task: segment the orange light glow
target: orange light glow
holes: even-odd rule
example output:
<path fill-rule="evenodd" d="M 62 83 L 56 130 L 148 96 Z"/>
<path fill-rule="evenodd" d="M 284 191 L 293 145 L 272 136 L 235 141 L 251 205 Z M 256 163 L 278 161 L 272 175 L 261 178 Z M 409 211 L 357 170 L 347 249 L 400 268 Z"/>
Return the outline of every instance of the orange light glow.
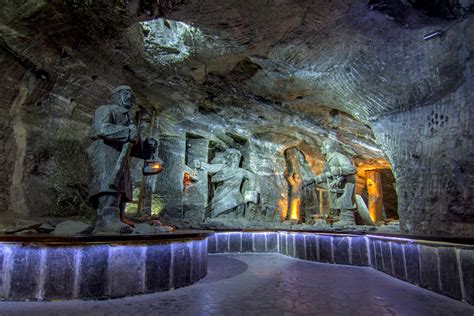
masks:
<path fill-rule="evenodd" d="M 368 195 L 368 205 L 369 215 L 373 222 L 376 223 L 382 219 L 381 215 L 383 206 L 383 196 L 380 177 L 379 171 L 375 170 L 366 170 L 366 183 Z"/>
<path fill-rule="evenodd" d="M 183 193 L 186 189 L 186 188 L 192 184 L 192 180 L 190 174 L 185 172 L 183 176 Z"/>
<path fill-rule="evenodd" d="M 160 170 L 161 169 L 161 165 L 156 163 L 157 164 L 154 164 L 150 167 L 155 170 Z"/>
<path fill-rule="evenodd" d="M 277 209 L 278 209 L 282 220 L 284 220 L 286 218 L 288 209 L 288 201 L 286 198 L 282 198 L 277 201 Z"/>
<path fill-rule="evenodd" d="M 291 200 L 291 208 L 290 219 L 293 220 L 299 220 L 299 215 L 301 200 L 298 198 Z"/>

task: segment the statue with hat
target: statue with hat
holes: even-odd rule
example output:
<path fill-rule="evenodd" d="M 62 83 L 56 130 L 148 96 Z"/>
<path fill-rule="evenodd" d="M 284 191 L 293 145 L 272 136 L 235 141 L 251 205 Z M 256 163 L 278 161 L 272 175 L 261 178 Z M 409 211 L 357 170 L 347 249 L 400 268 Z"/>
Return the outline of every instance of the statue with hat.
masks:
<path fill-rule="evenodd" d="M 88 154 L 93 174 L 89 190 L 89 198 L 96 211 L 96 216 L 90 230 L 94 233 L 129 233 L 133 231 L 131 222 L 124 215 L 125 204 L 132 199 L 132 184 L 129 166 L 129 157 L 136 157 L 149 160 L 156 152 L 157 142 L 152 138 L 140 139 L 137 124 L 132 116 L 131 110 L 134 103 L 134 95 L 132 89 L 128 86 L 123 85 L 115 88 L 111 93 L 109 104 L 99 106 L 95 112 L 90 132 L 91 144 L 88 149 Z"/>
<path fill-rule="evenodd" d="M 355 225 L 355 211 L 356 207 L 355 200 L 355 175 L 357 171 L 351 159 L 340 151 L 338 142 L 333 139 L 326 139 L 321 146 L 321 152 L 325 157 L 325 162 L 322 173 L 314 177 L 310 182 L 316 183 L 316 185 L 329 191 L 331 215 L 339 215 L 339 220 L 335 226 L 348 226 Z"/>

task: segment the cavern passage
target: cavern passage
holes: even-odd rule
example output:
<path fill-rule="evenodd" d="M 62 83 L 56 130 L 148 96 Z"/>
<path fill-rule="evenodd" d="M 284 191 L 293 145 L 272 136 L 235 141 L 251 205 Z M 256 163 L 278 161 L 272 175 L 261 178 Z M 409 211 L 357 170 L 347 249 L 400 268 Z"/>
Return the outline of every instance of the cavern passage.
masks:
<path fill-rule="evenodd" d="M 95 109 L 108 101 L 111 89 L 121 84 L 130 84 L 136 95 L 136 103 L 147 111 L 141 118 L 141 133 L 159 140 L 158 156 L 164 160 L 164 172 L 147 180 L 145 199 L 153 200 L 154 212 L 173 219 L 190 219 L 179 225 L 200 225 L 210 214 L 209 208 L 214 188 L 203 171 L 187 190 L 183 185 L 186 166 L 193 168 L 193 160 L 200 159 L 211 162 L 215 154 L 233 147 L 242 153 L 240 166 L 256 175 L 259 204 L 251 206 L 243 220 L 228 219 L 214 224 L 234 228 L 271 226 L 282 221 L 291 207 L 291 186 L 287 180 L 287 153 L 290 149 L 303 156 L 303 177 L 319 174 L 325 161 L 319 150 L 323 140 L 329 137 L 337 138 L 358 169 L 356 191 L 368 206 L 366 170 L 375 170 L 381 180 L 383 201 L 377 208 L 387 211 L 378 218 L 400 219 L 400 228 L 403 233 L 445 236 L 472 236 L 474 232 L 472 208 L 472 78 L 473 26 L 469 1 L 436 2 L 431 4 L 420 1 L 286 1 L 270 4 L 251 1 L 171 1 L 156 3 L 152 1 L 106 2 L 50 1 L 4 2 L 1 14 L 2 36 L 2 127 L 1 204 L 3 222 L 8 226 L 17 219 L 60 218 L 75 216 L 90 218 L 94 213 L 88 200 L 91 173 L 86 151 L 90 141 L 88 134 Z M 319 203 L 327 200 L 311 185 L 302 205 L 319 214 Z M 135 161 L 132 169 L 135 197 L 139 194 L 142 161 Z M 439 30 L 443 33 L 427 40 L 423 36 Z M 150 132 L 150 121 L 154 114 L 155 120 Z M 136 210 L 136 205 L 129 204 L 128 210 Z"/>
<path fill-rule="evenodd" d="M 204 242 L 208 230 L 261 230 L 278 234 L 278 253 L 312 261 L 307 255 L 297 256 L 297 237 L 292 241 L 293 255 L 282 252 L 281 231 L 302 231 L 310 233 L 387 234 L 391 236 L 472 241 L 474 234 L 474 210 L 472 203 L 474 181 L 473 112 L 474 1 L 466 0 L 433 1 L 411 0 L 285 0 L 277 1 L 187 0 L 141 1 L 3 0 L 0 13 L 1 126 L 0 175 L 0 228 L 11 242 L 25 242 L 23 235 L 76 236 L 73 242 L 113 242 L 100 234 L 120 234 L 134 242 L 146 240 L 136 236 L 197 230 L 186 247 L 162 251 L 175 259 L 165 262 L 202 262 L 188 280 L 174 279 L 175 286 L 149 287 L 162 290 L 191 284 L 206 275 L 207 255 Z M 472 285 L 459 284 L 459 292 L 444 291 L 442 277 L 436 286 L 423 279 L 423 267 L 419 266 L 421 279 L 410 280 L 408 267 L 398 276 L 393 260 L 391 273 L 375 258 L 397 257 L 395 242 L 386 251 L 381 240 L 364 247 L 368 259 L 364 264 L 423 287 L 472 303 Z M 461 278 L 472 275 L 472 268 L 466 269 L 473 256 L 458 249 L 451 254 Z M 417 246 L 414 258 L 439 260 L 438 275 L 446 262 L 442 254 Z M 70 292 L 72 298 L 103 297 L 85 286 Z M 115 297 L 148 292 L 148 282 L 139 292 L 111 292 L 104 297 Z M 68 254 L 73 258 L 90 258 L 86 249 Z M 133 248 L 134 254 L 145 253 L 139 262 L 148 263 L 148 250 Z M 252 239 L 252 252 L 269 248 Z M 402 245 L 403 261 L 411 258 L 410 247 Z M 357 237 L 348 235 L 349 259 Z M 338 237 L 331 237 L 329 244 L 334 254 Z M 100 247 L 90 253 L 91 259 L 105 251 Z M 0 297 L 31 298 L 17 293 L 6 295 Z M 121 257 L 119 249 L 107 258 Z M 161 258 L 161 249 L 149 258 Z"/>

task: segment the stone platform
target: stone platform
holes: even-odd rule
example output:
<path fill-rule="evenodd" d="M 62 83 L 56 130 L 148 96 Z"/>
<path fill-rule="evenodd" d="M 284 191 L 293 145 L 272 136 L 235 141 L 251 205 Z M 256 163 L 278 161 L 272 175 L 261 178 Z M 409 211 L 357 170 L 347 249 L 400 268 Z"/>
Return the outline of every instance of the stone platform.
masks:
<path fill-rule="evenodd" d="M 0 298 L 22 300 L 95 299 L 117 298 L 132 295 L 164 291 L 190 285 L 207 275 L 207 231 L 184 231 L 183 232 L 145 236 L 136 235 L 130 236 L 52 236 L 47 235 L 23 236 L 0 236 Z"/>

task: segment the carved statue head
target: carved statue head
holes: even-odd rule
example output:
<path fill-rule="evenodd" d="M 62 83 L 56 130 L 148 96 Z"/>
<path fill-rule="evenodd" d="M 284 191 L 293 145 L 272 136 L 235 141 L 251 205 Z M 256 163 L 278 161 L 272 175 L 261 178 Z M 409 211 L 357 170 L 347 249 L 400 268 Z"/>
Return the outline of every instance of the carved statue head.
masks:
<path fill-rule="evenodd" d="M 225 152 L 225 157 L 228 165 L 232 166 L 233 167 L 239 167 L 241 156 L 241 152 L 235 149 L 227 149 Z"/>
<path fill-rule="evenodd" d="M 112 103 L 119 105 L 128 109 L 131 109 L 133 105 L 134 99 L 134 94 L 132 89 L 128 86 L 123 85 L 117 87 L 112 91 L 110 99 Z"/>
<path fill-rule="evenodd" d="M 320 149 L 322 154 L 326 156 L 331 153 L 334 152 L 338 151 L 339 147 L 339 145 L 337 141 L 333 139 L 327 138 L 323 143 Z"/>

